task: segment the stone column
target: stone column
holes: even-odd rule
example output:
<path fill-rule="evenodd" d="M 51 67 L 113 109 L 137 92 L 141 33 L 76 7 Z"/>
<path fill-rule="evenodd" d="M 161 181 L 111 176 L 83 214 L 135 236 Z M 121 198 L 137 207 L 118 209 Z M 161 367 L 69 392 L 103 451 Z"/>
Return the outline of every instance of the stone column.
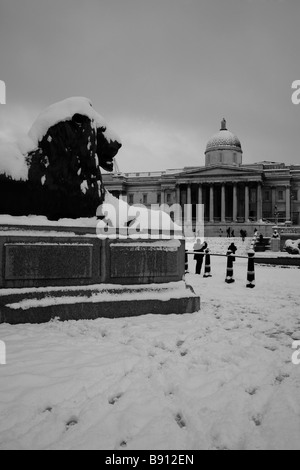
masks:
<path fill-rule="evenodd" d="M 260 183 L 258 183 L 257 188 L 257 220 L 258 222 L 262 222 L 262 188 L 262 184 Z"/>
<path fill-rule="evenodd" d="M 249 187 L 246 183 L 245 188 L 245 222 L 248 223 L 249 221 L 250 211 L 249 213 L 250 196 L 249 191 Z"/>
<path fill-rule="evenodd" d="M 272 217 L 274 217 L 276 204 L 276 187 L 272 187 Z"/>
<path fill-rule="evenodd" d="M 237 185 L 238 184 L 234 183 L 233 188 L 233 222 L 237 222 L 238 212 L 238 208 L 237 191 Z"/>
<path fill-rule="evenodd" d="M 205 234 L 204 233 L 204 223 L 204 216 L 203 197 L 203 190 L 202 185 L 198 185 L 198 198 L 197 211 L 196 230 L 196 235 L 200 237 Z"/>
<path fill-rule="evenodd" d="M 180 186 L 179 184 L 176 188 L 176 204 L 179 204 L 180 206 L 181 202 L 181 193 Z"/>
<path fill-rule="evenodd" d="M 286 219 L 287 221 L 291 221 L 291 190 L 290 186 L 287 186 L 286 189 Z"/>
<path fill-rule="evenodd" d="M 180 226 L 181 220 L 182 222 L 182 217 L 181 200 L 181 193 L 180 186 L 179 184 L 176 188 L 176 213 L 175 215 L 176 221 Z"/>
<path fill-rule="evenodd" d="M 214 223 L 214 188 L 213 184 L 211 184 L 210 189 L 210 223 Z"/>
<path fill-rule="evenodd" d="M 198 190 L 198 196 L 197 213 L 197 224 L 202 222 L 203 220 L 204 215 L 203 212 L 203 190 L 201 185 L 199 185 Z"/>
<path fill-rule="evenodd" d="M 222 223 L 226 223 L 226 188 L 225 184 L 222 184 L 221 193 L 221 221 Z"/>
<path fill-rule="evenodd" d="M 187 221 L 188 223 L 192 223 L 192 197 L 191 188 L 191 184 L 188 184 L 187 189 Z"/>
<path fill-rule="evenodd" d="M 199 205 L 203 204 L 203 190 L 202 185 L 199 185 L 198 190 L 198 203 Z"/>

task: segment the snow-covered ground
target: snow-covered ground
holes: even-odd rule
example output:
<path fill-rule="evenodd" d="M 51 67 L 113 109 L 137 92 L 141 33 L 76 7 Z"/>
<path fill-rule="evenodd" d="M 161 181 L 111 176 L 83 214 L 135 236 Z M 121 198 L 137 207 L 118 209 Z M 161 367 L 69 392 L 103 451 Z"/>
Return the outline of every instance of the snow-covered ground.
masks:
<path fill-rule="evenodd" d="M 5 341 L 7 348 L 7 365 L 0 367 L 0 449 L 149 449 L 153 450 L 168 449 L 190 450 L 195 449 L 300 449 L 300 367 L 291 363 L 293 339 L 300 339 L 299 292 L 300 270 L 257 266 L 257 286 L 255 290 L 245 289 L 247 264 L 245 260 L 238 260 L 235 266 L 236 285 L 225 285 L 226 261 L 222 258 L 212 258 L 213 279 L 206 279 L 190 274 L 186 278 L 202 296 L 202 311 L 191 315 L 173 316 L 152 316 L 113 320 L 103 319 L 87 321 L 18 326 L 0 325 L 0 340 Z"/>

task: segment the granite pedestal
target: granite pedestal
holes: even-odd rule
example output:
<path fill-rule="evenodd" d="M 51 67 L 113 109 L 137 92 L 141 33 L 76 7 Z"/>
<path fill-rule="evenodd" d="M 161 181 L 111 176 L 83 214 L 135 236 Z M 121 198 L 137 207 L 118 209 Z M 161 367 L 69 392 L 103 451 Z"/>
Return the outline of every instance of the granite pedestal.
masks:
<path fill-rule="evenodd" d="M 58 317 L 62 320 L 108 317 L 113 318 L 146 314 L 180 314 L 200 311 L 200 300 L 183 281 L 185 270 L 185 242 L 181 240 L 136 240 L 126 239 L 120 240 L 100 239 L 89 233 L 77 235 L 71 232 L 56 232 L 52 229 L 44 232 L 25 231 L 16 233 L 7 231 L 0 233 L 0 263 L 2 267 L 0 274 L 0 323 L 41 323 Z"/>

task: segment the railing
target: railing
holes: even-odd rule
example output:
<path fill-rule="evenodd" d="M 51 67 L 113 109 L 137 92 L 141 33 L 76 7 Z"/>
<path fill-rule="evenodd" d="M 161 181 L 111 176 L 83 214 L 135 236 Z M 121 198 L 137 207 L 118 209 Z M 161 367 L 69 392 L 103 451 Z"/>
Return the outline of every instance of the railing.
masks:
<path fill-rule="evenodd" d="M 228 258 L 228 256 L 227 254 L 209 253 L 210 256 L 221 257 Z M 234 255 L 232 253 L 231 257 L 232 256 L 239 259 L 246 259 L 250 258 L 248 256 Z M 186 255 L 199 255 L 199 254 L 199 252 L 190 251 L 186 251 Z M 203 254 L 205 257 L 205 253 L 201 253 L 200 254 Z"/>

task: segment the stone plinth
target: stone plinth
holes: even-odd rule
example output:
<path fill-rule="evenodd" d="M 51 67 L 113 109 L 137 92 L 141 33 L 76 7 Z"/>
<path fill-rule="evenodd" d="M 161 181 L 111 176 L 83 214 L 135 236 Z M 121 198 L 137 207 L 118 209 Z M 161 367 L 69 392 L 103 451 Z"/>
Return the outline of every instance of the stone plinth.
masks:
<path fill-rule="evenodd" d="M 116 284 L 138 284 L 161 283 L 178 281 L 182 279 L 184 275 L 184 244 L 177 240 L 148 241 L 144 240 L 135 241 L 131 240 L 124 241 L 117 240 L 112 242 L 108 241 L 106 252 L 108 257 L 107 264 L 111 267 L 107 274 L 106 282 Z"/>
<path fill-rule="evenodd" d="M 0 290 L 0 323 L 20 324 L 25 323 L 44 323 L 58 317 L 61 321 L 84 319 L 89 320 L 101 317 L 112 318 L 138 316 L 146 314 L 164 315 L 171 314 L 193 313 L 200 311 L 200 298 L 193 293 L 191 288 L 189 288 L 182 282 L 144 286 L 120 286 L 112 287 L 111 285 L 91 286 L 84 288 L 51 288 L 35 290 L 16 290 L 15 292 Z"/>
<path fill-rule="evenodd" d="M 200 300 L 183 281 L 185 270 L 185 242 L 181 240 L 137 240 L 125 239 L 121 240 L 99 239 L 94 235 L 77 236 L 71 233 L 57 233 L 45 230 L 45 232 L 1 232 L 0 237 L 0 263 L 2 267 L 0 271 L 0 323 L 43 323 L 59 316 L 62 320 L 77 319 L 91 319 L 101 317 L 113 318 L 149 314 L 177 314 L 198 312 L 200 308 Z"/>
<path fill-rule="evenodd" d="M 278 252 L 282 251 L 280 249 L 281 241 L 280 243 L 280 238 L 274 239 L 276 238 L 272 238 L 271 241 L 271 251 L 274 252 Z"/>
<path fill-rule="evenodd" d="M 43 243 L 28 242 L 24 243 L 8 243 L 4 245 L 5 255 L 5 280 L 10 281 L 33 281 L 59 279 L 64 280 L 91 279 L 93 274 L 92 270 L 93 256 L 93 244 L 55 243 Z"/>
<path fill-rule="evenodd" d="M 87 285 L 102 282 L 101 266 L 102 254 L 100 241 L 95 238 L 78 237 L 70 235 L 44 236 L 35 235 L 30 236 L 25 232 L 23 236 L 19 235 L 0 234 L 0 263 L 2 267 L 0 274 L 0 288 L 22 288 L 56 286 Z"/>

